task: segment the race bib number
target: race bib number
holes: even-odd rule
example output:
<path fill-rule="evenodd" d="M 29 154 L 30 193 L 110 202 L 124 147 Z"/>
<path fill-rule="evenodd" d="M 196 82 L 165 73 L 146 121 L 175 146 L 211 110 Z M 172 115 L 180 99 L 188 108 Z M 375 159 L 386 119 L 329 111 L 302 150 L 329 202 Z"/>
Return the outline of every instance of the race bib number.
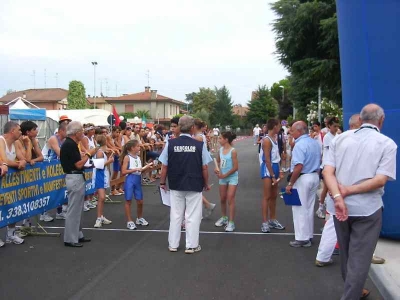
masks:
<path fill-rule="evenodd" d="M 227 163 L 228 162 L 224 159 L 221 159 L 221 163 L 220 167 L 223 168 L 225 168 Z"/>

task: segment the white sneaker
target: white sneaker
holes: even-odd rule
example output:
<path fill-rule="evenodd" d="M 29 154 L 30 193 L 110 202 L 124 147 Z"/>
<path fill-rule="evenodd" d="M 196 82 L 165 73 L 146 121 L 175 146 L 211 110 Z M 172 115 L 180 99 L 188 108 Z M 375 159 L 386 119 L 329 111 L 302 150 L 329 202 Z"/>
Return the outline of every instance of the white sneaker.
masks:
<path fill-rule="evenodd" d="M 66 214 L 63 210 L 60 214 L 58 213 L 56 213 L 56 220 L 65 220 L 66 218 Z"/>
<path fill-rule="evenodd" d="M 93 205 L 97 207 L 98 203 L 98 201 L 96 200 L 92 200 L 90 203 Z"/>
<path fill-rule="evenodd" d="M 102 226 L 102 219 L 101 218 L 97 218 L 95 223 L 94 228 L 101 228 Z"/>
<path fill-rule="evenodd" d="M 143 218 L 137 218 L 136 221 L 136 225 L 147 226 L 150 224 L 142 217 Z"/>
<path fill-rule="evenodd" d="M 22 225 L 24 227 L 31 227 L 31 223 L 29 219 L 24 219 Z"/>
<path fill-rule="evenodd" d="M 44 212 L 44 213 L 40 215 L 40 221 L 49 222 L 51 222 L 55 219 L 46 213 L 48 212 Z"/>
<path fill-rule="evenodd" d="M 185 253 L 188 254 L 192 254 L 198 252 L 202 251 L 201 250 L 201 246 L 199 245 L 195 248 L 186 248 Z"/>
<path fill-rule="evenodd" d="M 101 218 L 102 224 L 108 225 L 112 223 L 112 222 L 113 221 L 109 220 L 103 216 Z"/>
<path fill-rule="evenodd" d="M 131 221 L 127 223 L 127 227 L 128 229 L 133 230 L 137 229 L 137 228 L 134 222 L 132 221 Z"/>
<path fill-rule="evenodd" d="M 95 206 L 92 202 L 88 202 L 87 205 L 87 206 L 89 209 L 93 209 L 96 208 L 96 204 Z"/>
<path fill-rule="evenodd" d="M 203 217 L 205 218 L 209 218 L 207 217 L 211 216 L 212 213 L 216 206 L 216 204 L 212 203 L 210 203 L 210 207 L 209 208 L 205 208 L 205 212 Z"/>
<path fill-rule="evenodd" d="M 86 203 L 85 202 L 83 209 L 84 212 L 86 212 L 90 210 L 90 209 Z"/>
<path fill-rule="evenodd" d="M 169 251 L 172 252 L 177 252 L 178 250 L 178 248 L 176 248 L 168 247 Z"/>
<path fill-rule="evenodd" d="M 8 234 L 6 238 L 6 243 L 9 243 L 20 244 L 24 243 L 24 239 L 20 238 L 19 236 L 15 234 L 15 231 L 12 236 L 8 236 Z"/>
<path fill-rule="evenodd" d="M 221 217 L 220 220 L 219 218 L 215 224 L 216 227 L 221 227 L 228 224 L 228 218 L 227 216 L 223 216 L 225 217 Z"/>
<path fill-rule="evenodd" d="M 233 221 L 229 221 L 227 226 L 225 227 L 225 231 L 228 232 L 233 232 L 235 229 L 235 225 Z"/>
<path fill-rule="evenodd" d="M 5 244 L 5 242 L 2 242 L 4 241 L 0 239 L 0 247 L 3 247 Z"/>

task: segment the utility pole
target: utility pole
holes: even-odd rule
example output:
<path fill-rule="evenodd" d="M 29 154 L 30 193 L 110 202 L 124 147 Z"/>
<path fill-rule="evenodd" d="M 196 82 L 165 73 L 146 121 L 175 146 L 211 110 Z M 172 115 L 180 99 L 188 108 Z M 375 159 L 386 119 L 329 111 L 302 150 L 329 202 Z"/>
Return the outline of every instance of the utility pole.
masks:
<path fill-rule="evenodd" d="M 56 81 L 56 88 L 58 88 L 58 74 L 57 72 L 55 77 Z"/>
<path fill-rule="evenodd" d="M 44 83 L 45 89 L 47 86 L 47 80 L 46 69 L 44 69 Z"/>
<path fill-rule="evenodd" d="M 115 96 L 118 97 L 118 83 L 116 83 L 115 86 L 115 94 L 116 92 Z"/>
<path fill-rule="evenodd" d="M 94 68 L 94 89 L 93 100 L 94 98 L 93 108 L 96 108 L 96 97 L 95 99 L 96 95 L 96 66 L 99 64 L 95 61 L 93 62 L 91 62 Z"/>
<path fill-rule="evenodd" d="M 105 82 L 106 86 L 105 90 L 106 94 L 105 96 L 108 97 L 108 78 L 105 78 Z"/>

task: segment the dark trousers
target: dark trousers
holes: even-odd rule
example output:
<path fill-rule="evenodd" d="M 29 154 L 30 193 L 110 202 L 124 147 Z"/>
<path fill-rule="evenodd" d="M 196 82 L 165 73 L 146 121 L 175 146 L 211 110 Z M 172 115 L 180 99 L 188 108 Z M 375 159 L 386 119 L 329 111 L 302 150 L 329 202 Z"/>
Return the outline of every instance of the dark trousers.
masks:
<path fill-rule="evenodd" d="M 350 216 L 345 222 L 340 222 L 334 216 L 334 222 L 340 249 L 341 269 L 344 282 L 344 291 L 341 300 L 358 300 L 361 296 L 364 285 L 367 278 L 373 254 L 380 234 L 382 223 L 382 208 L 369 216 L 361 217 Z"/>

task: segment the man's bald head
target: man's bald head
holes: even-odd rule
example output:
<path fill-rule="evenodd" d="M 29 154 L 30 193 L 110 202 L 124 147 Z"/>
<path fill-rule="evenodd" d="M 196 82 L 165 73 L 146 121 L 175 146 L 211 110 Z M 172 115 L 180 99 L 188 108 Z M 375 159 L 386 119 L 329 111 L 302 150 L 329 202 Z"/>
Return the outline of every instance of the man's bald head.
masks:
<path fill-rule="evenodd" d="M 298 121 L 294 123 L 291 128 L 292 132 L 292 136 L 296 139 L 302 135 L 306 134 L 308 130 L 307 124 L 303 121 Z"/>
<path fill-rule="evenodd" d="M 385 115 L 383 110 L 379 105 L 375 104 L 369 104 L 365 106 L 364 106 L 360 114 L 360 119 L 363 124 L 365 123 L 369 123 L 381 128 L 383 124 L 383 122 Z"/>
<path fill-rule="evenodd" d="M 360 114 L 355 114 L 351 116 L 349 120 L 349 126 L 350 130 L 357 129 L 361 126 Z"/>

